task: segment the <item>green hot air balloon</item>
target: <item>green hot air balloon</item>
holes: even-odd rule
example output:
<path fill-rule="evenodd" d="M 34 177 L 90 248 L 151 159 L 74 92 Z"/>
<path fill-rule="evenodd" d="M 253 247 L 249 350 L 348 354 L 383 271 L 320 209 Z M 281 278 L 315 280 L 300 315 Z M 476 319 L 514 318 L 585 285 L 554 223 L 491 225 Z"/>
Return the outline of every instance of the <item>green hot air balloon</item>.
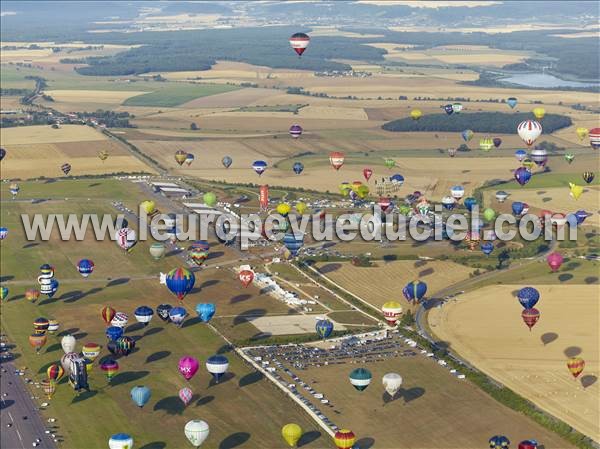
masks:
<path fill-rule="evenodd" d="M 208 192 L 203 195 L 203 200 L 206 205 L 210 207 L 214 207 L 217 203 L 217 199 L 216 195 L 212 192 Z"/>
<path fill-rule="evenodd" d="M 362 391 L 366 389 L 369 385 L 372 379 L 372 375 L 370 371 L 364 368 L 357 368 L 350 373 L 349 378 L 351 383 L 357 391 Z"/>
<path fill-rule="evenodd" d="M 486 221 L 490 222 L 491 221 L 495 218 L 496 214 L 494 210 L 490 208 L 486 208 L 483 213 L 483 215 Z"/>

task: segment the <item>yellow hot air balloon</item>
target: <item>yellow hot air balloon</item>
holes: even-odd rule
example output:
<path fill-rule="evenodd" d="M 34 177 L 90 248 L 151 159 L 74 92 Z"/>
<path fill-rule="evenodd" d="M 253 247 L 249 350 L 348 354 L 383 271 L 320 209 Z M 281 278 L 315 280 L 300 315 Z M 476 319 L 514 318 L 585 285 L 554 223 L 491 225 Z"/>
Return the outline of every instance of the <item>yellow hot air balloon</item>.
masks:
<path fill-rule="evenodd" d="M 104 161 L 108 158 L 109 154 L 108 151 L 104 150 L 98 152 L 98 157 L 102 160 L 100 161 Z"/>
<path fill-rule="evenodd" d="M 291 209 L 291 207 L 289 204 L 285 203 L 280 203 L 276 208 L 277 214 L 278 212 L 281 216 L 286 217 L 289 213 Z"/>
<path fill-rule="evenodd" d="M 304 214 L 308 208 L 308 206 L 303 202 L 297 202 L 295 206 L 296 211 L 300 214 Z"/>
<path fill-rule="evenodd" d="M 589 133 L 588 129 L 584 127 L 577 127 L 576 129 L 576 133 L 580 140 L 581 141 L 582 141 L 588 137 Z"/>
<path fill-rule="evenodd" d="M 541 120 L 545 115 L 546 112 L 544 108 L 540 107 L 535 107 L 532 111 L 537 120 Z"/>
<path fill-rule="evenodd" d="M 480 139 L 479 144 L 481 150 L 486 151 L 486 152 L 491 150 L 494 146 L 493 139 L 489 137 L 485 137 L 485 138 Z"/>
<path fill-rule="evenodd" d="M 423 115 L 421 110 L 417 109 L 413 109 L 410 113 L 410 117 L 414 120 L 416 120 L 420 119 L 422 115 Z"/>
<path fill-rule="evenodd" d="M 583 187 L 575 184 L 573 183 L 569 183 L 570 190 L 570 194 L 576 201 L 580 197 L 583 192 Z"/>
<path fill-rule="evenodd" d="M 303 433 L 302 429 L 299 425 L 294 423 L 290 423 L 283 426 L 282 431 L 282 436 L 286 443 L 291 447 L 295 447 L 300 439 Z"/>
<path fill-rule="evenodd" d="M 147 200 L 140 203 L 140 207 L 144 210 L 146 214 L 150 215 L 155 209 L 155 202 L 150 200 Z"/>
<path fill-rule="evenodd" d="M 522 165 L 526 168 L 530 170 L 535 166 L 535 164 L 530 158 L 526 158 L 522 161 Z"/>

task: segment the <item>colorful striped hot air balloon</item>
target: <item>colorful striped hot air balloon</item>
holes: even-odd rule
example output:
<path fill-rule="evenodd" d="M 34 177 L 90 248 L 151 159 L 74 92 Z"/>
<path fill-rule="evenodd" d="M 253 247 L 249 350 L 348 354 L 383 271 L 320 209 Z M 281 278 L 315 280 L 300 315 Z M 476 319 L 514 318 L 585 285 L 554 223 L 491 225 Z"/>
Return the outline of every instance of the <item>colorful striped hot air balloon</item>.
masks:
<path fill-rule="evenodd" d="M 394 301 L 388 301 L 382 305 L 382 310 L 384 318 L 390 326 L 395 326 L 397 323 L 400 316 L 402 312 L 402 307 L 398 302 Z"/>
<path fill-rule="evenodd" d="M 297 53 L 298 57 L 302 55 L 308 46 L 310 42 L 310 37 L 305 33 L 294 33 L 289 39 L 289 43 L 293 50 Z"/>
<path fill-rule="evenodd" d="M 192 290 L 195 282 L 195 275 L 187 269 L 182 267 L 171 270 L 166 276 L 166 282 L 167 288 L 181 300 Z"/>
<path fill-rule="evenodd" d="M 357 368 L 350 373 L 349 378 L 350 382 L 354 388 L 359 391 L 363 391 L 368 387 L 371 382 L 372 378 L 372 373 L 368 370 L 364 368 Z"/>
<path fill-rule="evenodd" d="M 538 309 L 534 308 L 528 308 L 523 310 L 522 314 L 522 318 L 524 322 L 528 327 L 531 332 L 532 327 L 537 323 L 540 317 L 540 313 Z"/>
<path fill-rule="evenodd" d="M 29 336 L 29 342 L 32 347 L 36 350 L 36 353 L 39 353 L 40 349 L 46 344 L 47 340 L 47 336 L 44 332 L 44 334 L 36 333 L 34 333 Z"/>
<path fill-rule="evenodd" d="M 303 131 L 303 129 L 300 125 L 296 124 L 294 124 L 290 127 L 289 132 L 289 133 L 292 137 L 296 139 L 300 137 Z"/>
<path fill-rule="evenodd" d="M 106 325 L 110 324 L 116 313 L 115 309 L 109 306 L 106 306 L 101 309 L 101 315 L 103 320 L 105 321 Z"/>
<path fill-rule="evenodd" d="M 252 167 L 253 169 L 259 176 L 262 175 L 267 168 L 268 164 L 264 161 L 262 160 L 258 160 L 253 162 Z"/>
<path fill-rule="evenodd" d="M 60 167 L 63 172 L 67 177 L 72 168 L 71 164 L 67 163 L 65 163 Z"/>
<path fill-rule="evenodd" d="M 334 438 L 334 443 L 338 449 L 352 449 L 355 443 L 356 439 L 355 434 L 351 430 L 345 429 L 340 429 L 335 433 Z"/>
<path fill-rule="evenodd" d="M 185 163 L 188 153 L 182 150 L 179 150 L 175 152 L 174 156 L 175 160 L 180 166 L 184 164 L 182 163 Z"/>
<path fill-rule="evenodd" d="M 101 351 L 101 346 L 95 343 L 87 343 L 83 345 L 82 350 L 82 355 L 86 358 L 91 359 L 89 360 L 93 361 L 97 358 Z"/>
<path fill-rule="evenodd" d="M 480 139 L 479 144 L 480 149 L 484 151 L 489 151 L 494 147 L 494 143 L 492 138 L 488 137 L 483 137 L 485 138 Z"/>
<path fill-rule="evenodd" d="M 188 255 L 193 262 L 198 266 L 201 266 L 208 257 L 209 251 L 210 246 L 208 242 L 204 240 L 199 240 L 192 243 L 192 244 L 188 249 Z"/>
<path fill-rule="evenodd" d="M 585 366 L 585 362 L 582 358 L 578 357 L 574 357 L 567 360 L 567 366 L 570 372 L 575 379 L 581 374 Z"/>
<path fill-rule="evenodd" d="M 111 380 L 119 370 L 119 365 L 117 361 L 113 359 L 108 358 L 103 361 L 102 362 L 100 366 L 101 370 L 104 371 L 109 382 L 111 381 Z"/>
<path fill-rule="evenodd" d="M 589 138 L 590 144 L 593 149 L 600 149 L 600 128 L 596 127 L 598 128 L 594 128 L 589 131 Z"/>
<path fill-rule="evenodd" d="M 336 170 L 338 170 L 343 166 L 345 157 L 344 153 L 336 151 L 335 152 L 331 152 L 329 156 L 329 160 L 332 167 Z"/>
<path fill-rule="evenodd" d="M 595 179 L 595 175 L 594 172 L 588 171 L 586 171 L 582 173 L 582 177 L 584 181 L 588 184 L 589 184 Z"/>

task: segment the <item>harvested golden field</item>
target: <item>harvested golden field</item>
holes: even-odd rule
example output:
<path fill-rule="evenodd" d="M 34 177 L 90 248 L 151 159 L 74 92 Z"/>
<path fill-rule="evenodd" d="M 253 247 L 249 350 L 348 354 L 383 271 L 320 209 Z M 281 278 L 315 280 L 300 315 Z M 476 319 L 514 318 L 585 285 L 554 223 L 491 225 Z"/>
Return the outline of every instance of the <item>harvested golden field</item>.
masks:
<path fill-rule="evenodd" d="M 383 37 L 383 35 L 351 32 L 349 31 L 343 31 L 334 26 L 313 26 L 310 35 L 311 37 L 326 36 L 340 37 L 359 38 L 376 38 Z"/>
<path fill-rule="evenodd" d="M 473 270 L 465 266 L 450 261 L 398 260 L 388 262 L 378 261 L 371 267 L 357 267 L 348 262 L 335 262 L 317 263 L 316 268 L 332 281 L 377 307 L 381 307 L 386 302 L 392 300 L 398 301 L 406 305 L 408 305 L 402 294 L 402 289 L 409 281 L 420 280 L 428 284 L 427 296 L 447 286 L 467 278 Z"/>
<path fill-rule="evenodd" d="M 204 108 L 230 108 L 247 106 L 257 101 L 261 102 L 264 99 L 280 93 L 271 89 L 253 88 L 247 88 L 198 98 L 184 104 L 180 107 L 189 109 Z"/>
<path fill-rule="evenodd" d="M 0 109 L 4 111 L 9 110 L 20 110 L 22 107 L 20 100 L 21 97 L 17 96 L 8 96 L 2 95 L 0 98 Z"/>
<path fill-rule="evenodd" d="M 39 126 L 32 126 L 8 128 L 2 130 L 0 134 L 0 141 L 2 146 L 34 144 L 47 143 L 79 142 L 92 141 L 109 141 L 106 136 L 93 128 L 81 125 L 63 125 L 57 129 L 53 129 L 51 126 L 41 125 Z"/>
<path fill-rule="evenodd" d="M 597 380 L 599 373 L 599 333 L 600 309 L 597 285 L 536 285 L 542 296 L 536 307 L 541 313 L 540 319 L 530 333 L 520 316 L 523 309 L 512 293 L 521 285 L 500 285 L 487 287 L 459 296 L 456 302 L 449 302 L 440 308 L 432 309 L 429 314 L 429 322 L 433 332 L 441 340 L 448 342 L 451 348 L 486 373 L 588 436 L 600 442 L 600 413 L 598 399 L 600 395 L 600 384 Z M 587 362 L 580 380 L 575 381 L 567 369 L 566 359 L 573 356 L 580 356 Z"/>
<path fill-rule="evenodd" d="M 49 90 L 44 93 L 50 95 L 56 102 L 63 103 L 70 103 L 74 109 L 78 109 L 77 105 L 84 103 L 107 104 L 111 104 L 118 105 L 128 98 L 135 96 L 144 94 L 149 92 L 141 91 L 118 91 L 96 90 Z"/>
<path fill-rule="evenodd" d="M 118 45 L 101 45 L 101 48 L 83 50 L 90 44 L 78 43 L 57 44 L 53 42 L 27 43 L 14 43 L 2 42 L 2 46 L 8 45 L 21 46 L 28 46 L 33 44 L 43 48 L 35 49 L 21 48 L 14 50 L 2 50 L 0 57 L 0 62 L 5 63 L 11 63 L 24 62 L 37 64 L 42 63 L 59 64 L 61 59 L 68 58 L 78 58 L 108 56 L 125 51 L 136 46 Z M 60 47 L 61 51 L 55 52 L 51 49 L 54 47 Z"/>

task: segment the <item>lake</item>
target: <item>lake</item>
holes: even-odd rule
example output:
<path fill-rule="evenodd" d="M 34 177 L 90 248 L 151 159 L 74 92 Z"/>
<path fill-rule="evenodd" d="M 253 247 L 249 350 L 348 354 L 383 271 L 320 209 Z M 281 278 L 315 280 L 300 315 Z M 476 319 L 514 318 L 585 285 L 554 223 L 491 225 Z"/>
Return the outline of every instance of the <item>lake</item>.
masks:
<path fill-rule="evenodd" d="M 552 75 L 543 73 L 528 73 L 524 74 L 513 75 L 508 77 L 499 79 L 500 82 L 515 84 L 530 87 L 548 88 L 567 87 L 585 87 L 600 86 L 600 83 L 571 81 L 563 80 Z"/>

